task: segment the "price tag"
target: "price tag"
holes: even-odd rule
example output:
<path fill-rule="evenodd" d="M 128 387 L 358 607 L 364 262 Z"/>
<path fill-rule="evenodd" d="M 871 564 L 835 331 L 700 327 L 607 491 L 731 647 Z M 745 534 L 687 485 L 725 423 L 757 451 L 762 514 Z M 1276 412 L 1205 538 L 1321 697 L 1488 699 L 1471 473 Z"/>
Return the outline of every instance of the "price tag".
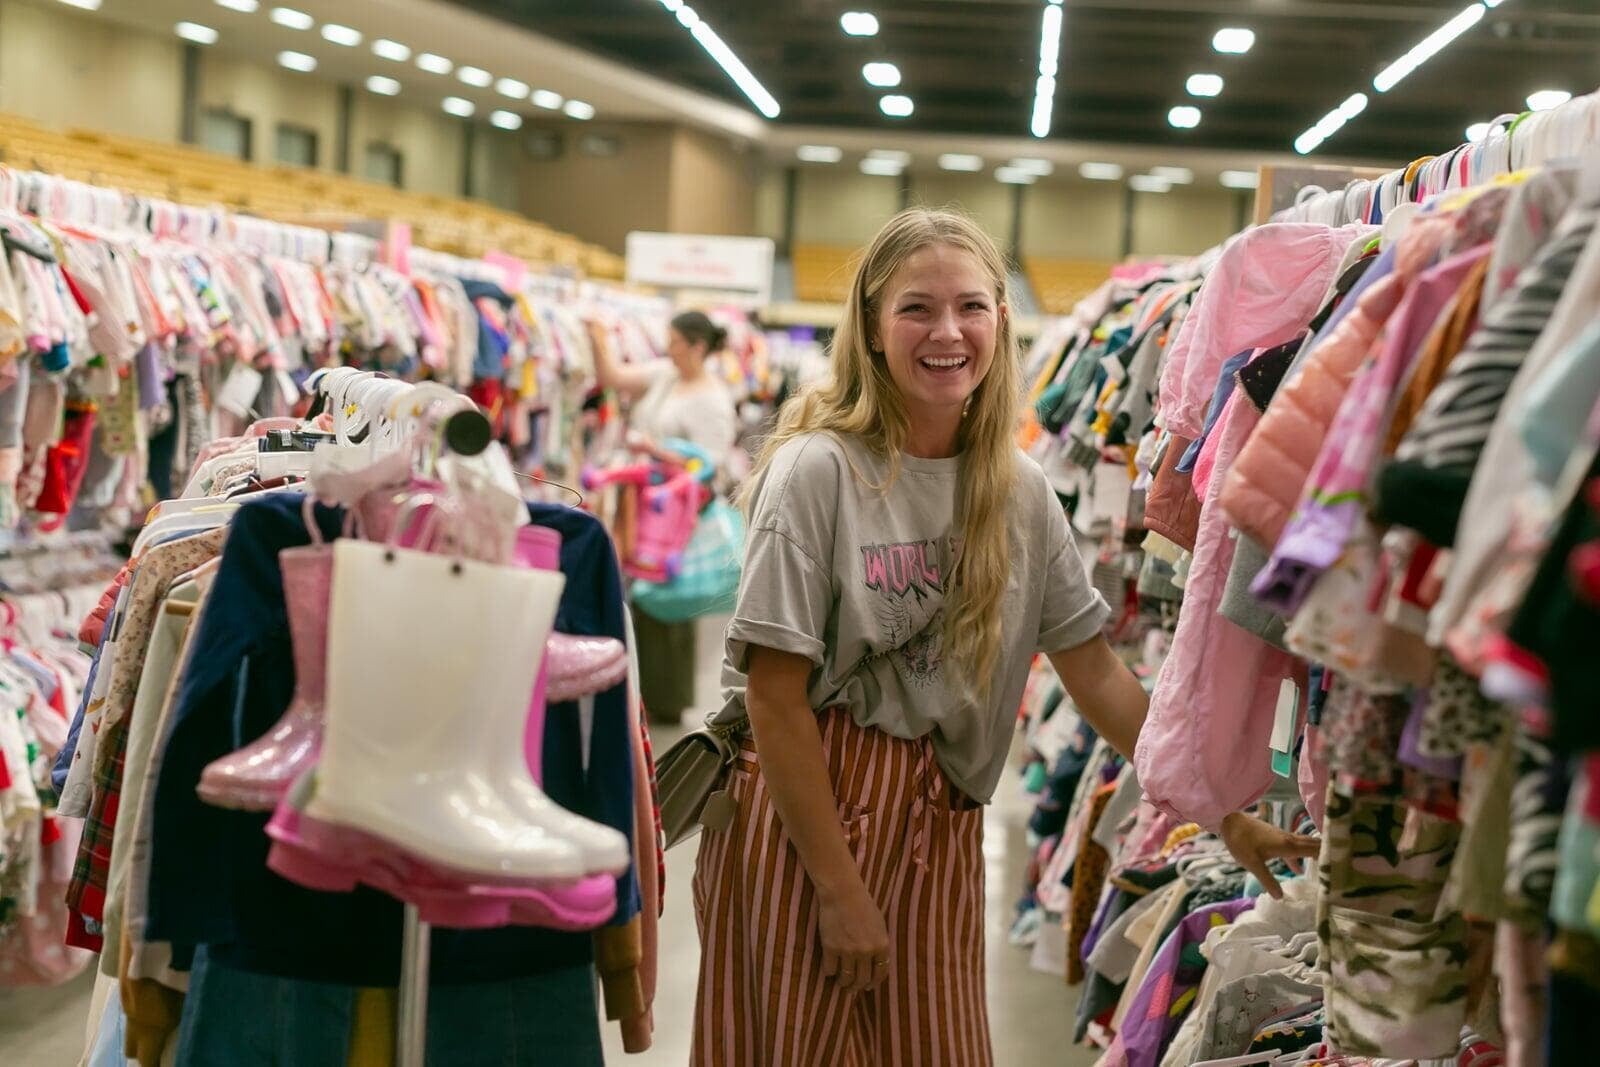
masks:
<path fill-rule="evenodd" d="M 1281 777 L 1288 777 L 1291 769 L 1291 753 L 1299 714 L 1300 693 L 1297 685 L 1293 679 L 1287 678 L 1282 680 L 1275 708 L 1273 726 L 1269 744 L 1271 750 L 1273 771 Z"/>
<path fill-rule="evenodd" d="M 263 381 L 263 375 L 252 367 L 239 363 L 232 370 L 219 391 L 215 405 L 241 418 L 248 417 L 253 409 Z"/>

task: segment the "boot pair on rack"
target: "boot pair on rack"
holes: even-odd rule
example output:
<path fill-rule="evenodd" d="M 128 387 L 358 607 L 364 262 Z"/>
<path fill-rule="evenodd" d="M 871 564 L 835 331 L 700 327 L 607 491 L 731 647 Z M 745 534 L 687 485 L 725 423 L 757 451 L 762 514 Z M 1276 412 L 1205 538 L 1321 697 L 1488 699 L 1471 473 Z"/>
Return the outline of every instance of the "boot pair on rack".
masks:
<path fill-rule="evenodd" d="M 612 687 L 627 670 L 620 642 L 550 633 L 561 591 L 558 534 L 532 525 L 518 531 L 514 568 L 350 540 L 284 551 L 280 556 L 297 674 L 297 695 L 282 721 L 262 739 L 207 768 L 199 792 L 209 803 L 259 810 L 277 808 L 267 832 L 275 839 L 269 863 L 279 874 L 316 889 L 348 890 L 361 881 L 420 906 L 424 920 L 457 927 L 519 923 L 587 928 L 603 922 L 614 910 L 614 879 L 631 859 L 624 835 L 566 811 L 546 798 L 537 784 L 546 699 L 567 700 Z"/>

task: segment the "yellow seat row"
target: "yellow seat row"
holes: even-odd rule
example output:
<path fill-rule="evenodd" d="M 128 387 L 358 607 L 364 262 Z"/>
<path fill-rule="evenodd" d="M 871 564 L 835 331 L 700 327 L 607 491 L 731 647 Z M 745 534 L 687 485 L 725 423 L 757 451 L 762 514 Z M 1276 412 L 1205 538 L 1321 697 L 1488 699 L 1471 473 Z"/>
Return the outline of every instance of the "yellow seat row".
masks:
<path fill-rule="evenodd" d="M 792 255 L 794 274 L 795 295 L 796 301 L 835 304 L 845 302 L 860 250 L 849 246 L 819 245 L 796 245 Z"/>
<path fill-rule="evenodd" d="M 515 213 L 476 201 L 414 193 L 346 175 L 279 165 L 255 165 L 187 145 L 171 144 L 89 130 L 52 131 L 16 116 L 0 115 L 0 160 L 17 168 L 40 170 L 80 181 L 124 189 L 135 194 L 202 206 L 218 206 L 263 217 L 334 228 L 356 221 L 403 222 L 411 224 L 414 244 L 472 258 L 494 249 L 519 257 L 535 267 L 568 267 L 602 280 L 623 278 L 622 257 Z"/>
<path fill-rule="evenodd" d="M 1079 301 L 1100 286 L 1109 275 L 1115 264 L 1107 261 L 1060 259 L 1044 257 L 1027 257 L 1024 261 L 1024 270 L 1042 311 L 1048 314 L 1068 314 Z"/>

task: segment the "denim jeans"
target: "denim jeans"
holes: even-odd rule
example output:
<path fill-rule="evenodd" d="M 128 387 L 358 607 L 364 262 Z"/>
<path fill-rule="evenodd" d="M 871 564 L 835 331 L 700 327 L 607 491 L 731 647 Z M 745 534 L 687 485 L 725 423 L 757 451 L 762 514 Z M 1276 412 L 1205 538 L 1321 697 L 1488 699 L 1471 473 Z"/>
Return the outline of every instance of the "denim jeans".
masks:
<path fill-rule="evenodd" d="M 212 962 L 203 947 L 196 955 L 179 1034 L 176 1067 L 345 1067 L 356 993 L 355 987 L 255 974 Z M 435 985 L 430 989 L 426 1059 L 427 1067 L 529 1067 L 558 1064 L 568 1067 L 604 1067 L 593 971 L 585 965 L 519 979 L 477 984 Z"/>

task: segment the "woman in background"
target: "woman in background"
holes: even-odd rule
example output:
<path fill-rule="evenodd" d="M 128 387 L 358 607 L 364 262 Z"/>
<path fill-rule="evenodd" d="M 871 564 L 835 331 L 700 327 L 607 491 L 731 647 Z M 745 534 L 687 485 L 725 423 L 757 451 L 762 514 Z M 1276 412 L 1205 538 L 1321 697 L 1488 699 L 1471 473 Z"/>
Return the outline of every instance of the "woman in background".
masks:
<path fill-rule="evenodd" d="M 686 311 L 672 318 L 666 359 L 646 364 L 622 364 L 607 345 L 596 346 L 596 370 L 599 384 L 630 399 L 628 446 L 634 450 L 669 462 L 675 456 L 662 445 L 669 438 L 685 439 L 705 451 L 719 473 L 726 472 L 737 438 L 737 418 L 733 398 L 722 381 L 708 366 L 708 360 L 725 347 L 728 333 L 700 311 Z M 676 724 L 695 701 L 696 622 L 662 623 L 635 608 L 633 612 L 641 669 L 641 697 L 652 721 Z"/>

